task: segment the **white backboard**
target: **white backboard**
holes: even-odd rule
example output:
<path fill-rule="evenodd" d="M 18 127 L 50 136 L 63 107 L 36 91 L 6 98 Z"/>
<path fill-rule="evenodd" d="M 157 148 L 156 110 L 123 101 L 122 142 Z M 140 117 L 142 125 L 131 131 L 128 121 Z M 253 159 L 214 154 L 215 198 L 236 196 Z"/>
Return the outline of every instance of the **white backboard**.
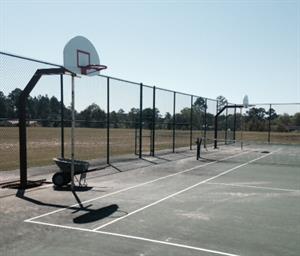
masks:
<path fill-rule="evenodd" d="M 249 100 L 248 95 L 245 95 L 243 99 L 243 102 L 244 108 L 248 108 L 249 106 Z"/>
<path fill-rule="evenodd" d="M 82 67 L 84 67 L 88 65 L 100 64 L 100 61 L 99 56 L 95 48 L 91 42 L 89 40 L 82 36 L 77 36 L 73 38 L 65 45 L 63 52 L 64 66 L 64 67 L 69 70 L 77 74 L 83 74 L 82 71 Z M 100 71 L 96 71 L 88 75 L 98 75 Z"/>

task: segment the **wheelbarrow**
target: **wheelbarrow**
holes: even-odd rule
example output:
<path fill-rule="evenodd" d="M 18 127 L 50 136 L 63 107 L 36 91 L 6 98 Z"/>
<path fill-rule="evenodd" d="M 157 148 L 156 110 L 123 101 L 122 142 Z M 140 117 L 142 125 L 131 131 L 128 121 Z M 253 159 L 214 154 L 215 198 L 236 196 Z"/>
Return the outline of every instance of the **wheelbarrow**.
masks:
<path fill-rule="evenodd" d="M 71 182 L 71 171 L 72 159 L 62 158 L 54 158 L 53 160 L 59 168 L 60 170 L 53 175 L 52 180 L 54 184 L 58 187 L 60 187 L 66 185 Z M 85 178 L 89 167 L 89 163 L 85 161 L 75 160 L 74 161 L 74 175 L 79 175 L 80 173 L 80 181 Z"/>

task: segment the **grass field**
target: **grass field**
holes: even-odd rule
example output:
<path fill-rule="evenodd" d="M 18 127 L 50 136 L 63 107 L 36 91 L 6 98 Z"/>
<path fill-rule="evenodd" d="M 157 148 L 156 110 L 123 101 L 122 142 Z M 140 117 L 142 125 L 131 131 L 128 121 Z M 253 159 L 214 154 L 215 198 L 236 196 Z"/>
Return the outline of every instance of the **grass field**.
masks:
<path fill-rule="evenodd" d="M 53 128 L 31 127 L 27 129 L 28 147 L 28 167 L 48 165 L 53 163 L 52 158 L 60 156 L 61 147 L 60 146 L 60 128 Z M 76 128 L 75 133 L 75 154 L 77 159 L 87 160 L 94 159 L 105 159 L 107 147 L 107 133 L 106 129 L 85 128 Z M 0 127 L 0 171 L 9 170 L 13 170 L 19 168 L 19 152 L 18 127 Z M 110 128 L 110 154 L 111 158 L 126 154 L 135 154 L 135 143 L 138 147 L 139 138 L 135 139 L 135 129 L 118 129 Z M 172 136 L 173 130 L 156 130 L 155 136 L 155 150 L 170 149 L 171 151 L 173 141 Z M 300 144 L 300 133 L 287 133 L 271 132 L 271 142 L 282 144 Z M 176 148 L 183 147 L 188 147 L 190 142 L 190 130 L 176 130 Z M 266 143 L 268 138 L 268 132 L 243 132 L 243 140 Z M 151 138 L 149 130 L 143 130 L 143 153 L 148 153 L 150 150 L 150 142 Z M 65 128 L 65 157 L 70 157 L 70 128 Z M 202 131 L 193 131 L 192 143 L 198 137 L 203 135 Z M 213 140 L 213 131 L 207 132 L 207 138 Z M 242 133 L 236 132 L 236 140 L 240 139 Z M 224 133 L 220 133 L 218 139 L 224 139 Z"/>

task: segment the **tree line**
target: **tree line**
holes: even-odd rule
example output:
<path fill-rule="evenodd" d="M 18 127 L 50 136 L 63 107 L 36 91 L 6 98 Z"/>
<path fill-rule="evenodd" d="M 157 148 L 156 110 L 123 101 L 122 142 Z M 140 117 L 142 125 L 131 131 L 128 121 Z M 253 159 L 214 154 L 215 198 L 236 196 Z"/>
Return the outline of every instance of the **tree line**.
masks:
<path fill-rule="evenodd" d="M 296 131 L 300 131 L 300 112 L 298 112 L 293 115 L 287 114 L 288 113 L 278 114 L 276 113 L 275 109 L 271 108 L 266 109 L 262 107 L 257 108 L 253 107 L 248 110 L 244 118 L 245 125 L 245 129 L 251 131 L 267 131 L 269 128 L 269 124 L 271 130 L 281 132 Z"/>
<path fill-rule="evenodd" d="M 153 129 L 153 120 L 155 120 L 155 129 L 173 129 L 174 121 L 176 125 L 176 129 L 190 129 L 192 119 L 192 128 L 196 130 L 202 130 L 206 127 L 207 130 L 213 130 L 214 124 L 214 114 L 216 109 L 208 110 L 205 98 L 198 97 L 194 102 L 192 106 L 184 108 L 173 116 L 171 113 L 161 113 L 159 109 L 145 108 L 142 112 L 142 120 L 143 128 L 148 129 Z M 71 125 L 71 109 L 60 102 L 55 96 L 49 97 L 46 94 L 33 97 L 29 97 L 27 104 L 27 118 L 30 120 L 35 120 L 39 126 L 48 127 L 56 127 L 60 126 L 61 114 L 63 112 L 66 127 Z M 243 119 L 244 130 L 255 131 L 267 131 L 269 127 L 269 119 L 272 126 L 272 130 L 281 131 L 289 131 L 300 127 L 300 112 L 293 115 L 285 114 L 279 115 L 273 108 L 269 109 L 252 107 L 245 112 Z M 95 128 L 105 128 L 107 125 L 107 114 L 98 104 L 93 103 L 81 111 L 75 113 L 76 119 L 76 126 Z M 7 95 L 0 91 L 0 126 L 10 125 L 8 120 L 18 119 L 18 99 L 22 89 L 16 88 Z M 139 108 L 132 108 L 127 113 L 122 109 L 115 111 L 111 111 L 109 116 L 111 128 L 134 128 L 139 126 L 140 112 Z M 219 130 L 233 130 L 235 125 L 238 131 L 241 126 L 241 117 L 237 109 L 235 116 L 231 110 L 228 115 L 225 111 L 219 116 L 218 123 Z M 224 107 L 228 102 L 226 98 L 222 96 L 217 96 L 218 103 L 216 106 L 218 111 Z"/>
<path fill-rule="evenodd" d="M 155 121 L 155 127 L 158 129 L 172 129 L 174 120 L 175 117 L 176 129 L 190 129 L 190 120 L 193 119 L 193 129 L 203 129 L 203 118 L 206 106 L 205 105 L 205 98 L 198 98 L 194 103 L 192 111 L 191 113 L 191 108 L 184 108 L 178 113 L 176 113 L 174 119 L 172 114 L 168 112 L 163 115 L 157 107 L 154 112 L 152 108 L 145 108 L 142 112 L 142 118 L 143 127 L 147 129 L 153 129 L 153 118 Z M 65 122 L 64 126 L 71 126 L 71 108 L 61 104 L 61 103 L 55 96 L 49 97 L 46 95 L 37 95 L 39 96 L 29 97 L 27 103 L 27 120 L 36 120 L 40 126 L 47 127 L 55 127 L 60 126 L 61 114 L 63 112 Z M 76 122 L 76 126 L 96 128 L 103 128 L 107 126 L 107 114 L 98 104 L 93 103 L 81 111 L 75 111 Z M 3 121 L 0 121 L 0 126 L 9 125 L 8 120 L 18 119 L 18 99 L 22 90 L 17 87 L 6 96 L 1 90 L 0 93 L 0 117 Z M 111 111 L 109 117 L 111 128 L 136 128 L 139 124 L 140 116 L 140 112 L 139 108 L 132 108 L 127 113 L 122 109 L 115 111 Z M 210 113 L 206 114 L 207 125 L 209 128 L 213 128 L 214 115 Z"/>

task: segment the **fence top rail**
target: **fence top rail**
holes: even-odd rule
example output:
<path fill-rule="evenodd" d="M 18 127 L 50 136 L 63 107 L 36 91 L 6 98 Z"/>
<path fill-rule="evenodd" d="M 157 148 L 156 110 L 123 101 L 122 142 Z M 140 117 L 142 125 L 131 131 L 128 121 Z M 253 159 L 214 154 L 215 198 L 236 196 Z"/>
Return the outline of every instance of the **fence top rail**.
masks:
<path fill-rule="evenodd" d="M 212 100 L 213 101 L 218 101 L 215 99 L 211 99 L 206 97 L 202 97 L 197 95 L 190 94 L 177 91 L 164 88 L 159 87 L 157 86 L 153 86 L 142 83 L 139 83 L 124 79 L 118 78 L 111 76 L 99 74 L 98 76 L 111 79 L 114 80 L 128 83 L 137 85 L 141 85 L 141 84 L 145 87 L 152 89 L 155 87 L 157 90 L 161 90 L 173 93 L 184 95 L 191 97 L 191 96 L 196 98 L 200 98 L 200 97 L 204 99 Z"/>
<path fill-rule="evenodd" d="M 289 103 L 254 103 L 249 105 L 273 105 L 271 106 L 276 105 L 300 105 L 300 102 L 296 103 L 297 102 L 293 102 Z"/>
<path fill-rule="evenodd" d="M 118 78 L 111 76 L 99 74 L 98 76 L 100 77 L 107 78 L 118 81 L 132 84 L 136 85 L 140 85 L 141 83 L 134 82 L 129 80 Z"/>
<path fill-rule="evenodd" d="M 57 64 L 44 61 L 36 59 L 23 56 L 10 53 L 6 52 L 0 51 L 0 54 L 16 58 L 30 61 L 43 64 L 48 65 L 59 67 L 64 67 L 61 65 Z"/>
<path fill-rule="evenodd" d="M 217 100 L 216 99 L 212 99 L 210 98 L 204 97 L 197 95 L 190 94 L 177 91 L 164 88 L 158 87 L 156 87 L 156 89 L 169 92 L 183 95 L 190 96 L 190 97 L 193 96 L 195 98 L 201 98 L 217 102 Z"/>

